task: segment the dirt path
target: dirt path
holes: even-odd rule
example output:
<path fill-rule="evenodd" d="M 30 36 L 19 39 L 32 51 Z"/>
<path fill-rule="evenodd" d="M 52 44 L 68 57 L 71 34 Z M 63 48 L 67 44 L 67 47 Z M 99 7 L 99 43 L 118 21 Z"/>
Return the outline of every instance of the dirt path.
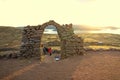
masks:
<path fill-rule="evenodd" d="M 3 77 L 2 80 L 12 80 L 13 78 L 23 74 L 25 72 L 30 70 L 37 65 L 39 64 L 33 64 L 28 66 L 27 66 L 19 70 L 12 73 L 7 76 Z"/>
<path fill-rule="evenodd" d="M 89 58 L 87 58 L 81 61 L 81 62 L 75 71 L 73 75 L 73 79 L 76 80 L 120 80 L 120 52 L 101 52 L 101 55 L 98 51 L 97 53 L 99 54 L 95 55 L 96 53 Z"/>
<path fill-rule="evenodd" d="M 54 61 L 53 56 L 49 57 L 48 55 L 46 61 L 42 63 L 39 62 L 39 60 L 4 60 L 0 60 L 0 80 L 120 80 L 120 52 L 118 51 L 101 51 L 97 52 L 89 51 L 87 55 L 83 56 L 74 56 L 74 57 L 59 61 Z"/>

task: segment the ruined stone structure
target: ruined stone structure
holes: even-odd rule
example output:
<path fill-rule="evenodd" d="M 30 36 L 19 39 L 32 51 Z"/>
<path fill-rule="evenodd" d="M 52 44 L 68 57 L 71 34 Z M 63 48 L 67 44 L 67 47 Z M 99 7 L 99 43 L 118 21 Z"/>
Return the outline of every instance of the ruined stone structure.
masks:
<path fill-rule="evenodd" d="M 79 37 L 77 37 L 74 33 L 72 26 L 72 24 L 69 24 L 61 25 L 57 23 L 52 20 L 49 20 L 51 21 L 45 23 L 41 25 L 35 26 L 30 26 L 24 27 L 22 34 L 22 42 L 21 49 L 20 51 L 22 56 L 25 57 L 42 56 L 40 55 L 41 51 L 40 50 L 41 38 L 43 34 L 44 30 L 47 26 L 52 25 L 56 27 L 58 34 L 59 37 L 61 42 L 61 53 L 60 51 L 61 55 L 61 58 L 64 58 L 75 55 L 80 55 L 84 53 L 83 44 L 83 40 Z"/>

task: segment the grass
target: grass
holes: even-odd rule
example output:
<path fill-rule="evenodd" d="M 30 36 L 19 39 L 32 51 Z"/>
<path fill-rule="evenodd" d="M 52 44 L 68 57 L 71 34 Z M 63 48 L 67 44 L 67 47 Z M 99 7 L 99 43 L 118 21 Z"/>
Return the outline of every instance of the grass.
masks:
<path fill-rule="evenodd" d="M 120 49 L 120 47 L 110 46 L 86 46 L 86 48 L 90 49 L 90 48 L 94 50 L 102 49 L 103 50 L 116 49 Z"/>
<path fill-rule="evenodd" d="M 22 33 L 21 35 L 22 30 L 17 28 L 11 27 L 4 27 L 0 26 L 0 48 L 5 47 L 13 47 L 18 46 L 18 44 L 22 43 L 20 42 L 22 37 Z"/>

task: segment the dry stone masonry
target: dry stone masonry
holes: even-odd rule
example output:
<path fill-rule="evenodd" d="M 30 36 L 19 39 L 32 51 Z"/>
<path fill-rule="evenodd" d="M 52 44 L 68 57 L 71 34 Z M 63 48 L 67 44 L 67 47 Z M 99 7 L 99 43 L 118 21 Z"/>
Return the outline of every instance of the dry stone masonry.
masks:
<path fill-rule="evenodd" d="M 33 26 L 28 26 L 24 27 L 22 34 L 22 42 L 20 51 L 21 55 L 22 56 L 28 58 L 28 57 L 32 57 L 37 56 L 41 58 L 40 55 L 41 57 L 41 48 L 40 50 L 41 45 L 40 47 L 41 42 L 41 38 L 43 34 L 44 30 L 47 26 L 52 25 L 56 27 L 61 43 L 60 48 L 61 46 L 61 58 L 66 58 L 70 56 L 77 55 L 82 55 L 84 52 L 83 44 L 83 40 L 79 37 L 77 37 L 74 33 L 72 26 L 72 24 L 59 25 L 59 24 L 52 20 L 49 20 L 51 21 L 41 24 L 43 25 Z"/>

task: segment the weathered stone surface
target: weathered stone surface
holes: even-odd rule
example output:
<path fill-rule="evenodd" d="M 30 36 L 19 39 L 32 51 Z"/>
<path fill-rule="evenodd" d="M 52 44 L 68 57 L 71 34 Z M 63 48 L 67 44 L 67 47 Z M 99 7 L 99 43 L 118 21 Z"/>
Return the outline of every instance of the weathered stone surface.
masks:
<path fill-rule="evenodd" d="M 83 40 L 75 35 L 72 27 L 72 24 L 70 24 L 60 25 L 52 20 L 49 20 L 51 21 L 45 23 L 41 25 L 35 26 L 29 26 L 29 24 L 26 28 L 25 26 L 23 31 L 22 35 L 23 33 L 21 48 L 20 53 L 21 51 L 21 56 L 26 57 L 26 58 L 29 57 L 36 56 L 40 56 L 41 52 L 40 54 L 41 50 L 40 52 L 41 37 L 43 33 L 45 28 L 49 25 L 52 25 L 56 27 L 57 31 L 61 41 L 61 57 L 64 58 L 75 55 L 79 55 L 84 54 L 83 41 Z"/>

